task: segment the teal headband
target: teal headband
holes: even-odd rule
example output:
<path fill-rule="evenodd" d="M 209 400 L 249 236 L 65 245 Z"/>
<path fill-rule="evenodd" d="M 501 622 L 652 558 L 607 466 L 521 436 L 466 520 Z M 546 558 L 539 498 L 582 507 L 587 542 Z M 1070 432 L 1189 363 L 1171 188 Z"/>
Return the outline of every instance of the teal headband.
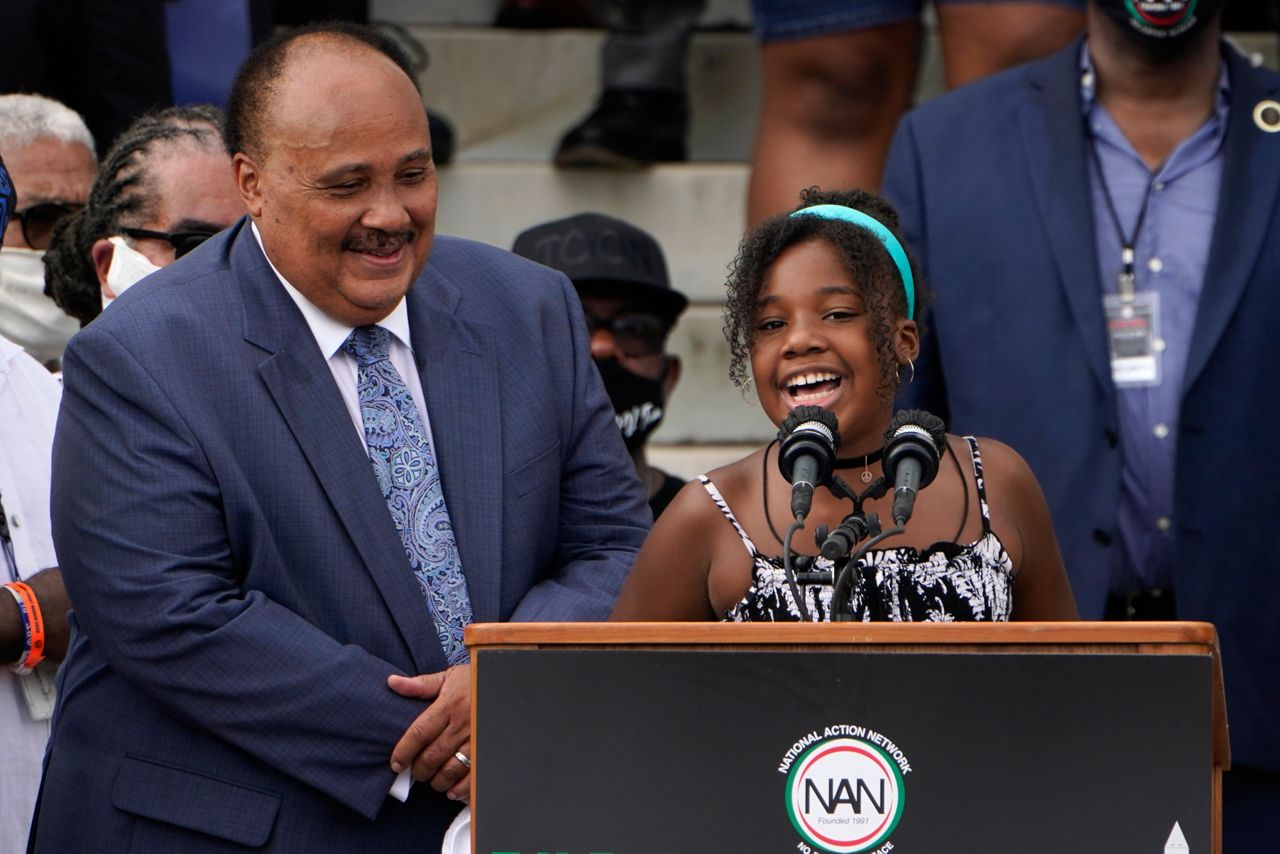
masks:
<path fill-rule="evenodd" d="M 914 319 L 915 297 L 914 282 L 909 261 L 905 251 L 900 243 L 888 228 L 871 216 L 858 210 L 837 204 L 819 204 L 792 212 L 791 217 L 806 215 L 852 223 L 867 230 L 880 239 L 897 267 L 902 279 L 907 308 L 907 319 Z"/>

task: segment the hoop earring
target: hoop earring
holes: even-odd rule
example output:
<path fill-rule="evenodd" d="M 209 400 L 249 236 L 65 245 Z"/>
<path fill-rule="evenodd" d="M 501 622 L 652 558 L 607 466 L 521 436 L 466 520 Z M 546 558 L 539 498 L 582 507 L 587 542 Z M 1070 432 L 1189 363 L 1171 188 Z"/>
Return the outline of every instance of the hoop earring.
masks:
<path fill-rule="evenodd" d="M 908 357 L 907 361 L 910 369 L 910 375 L 905 384 L 903 385 L 910 385 L 914 381 L 915 377 L 915 373 L 914 362 Z"/>
<path fill-rule="evenodd" d="M 740 388 L 741 395 L 745 401 L 751 404 L 758 405 L 759 401 L 758 394 L 752 396 L 756 399 L 752 400 L 747 397 L 748 389 L 755 390 L 755 381 L 752 375 L 745 380 Z"/>

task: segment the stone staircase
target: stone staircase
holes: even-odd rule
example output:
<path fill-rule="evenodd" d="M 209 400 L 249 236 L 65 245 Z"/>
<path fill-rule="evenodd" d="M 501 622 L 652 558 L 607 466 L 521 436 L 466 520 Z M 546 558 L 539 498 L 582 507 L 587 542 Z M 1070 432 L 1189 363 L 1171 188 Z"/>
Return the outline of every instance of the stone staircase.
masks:
<path fill-rule="evenodd" d="M 428 108 L 447 116 L 458 134 L 454 162 L 440 170 L 439 231 L 506 247 L 528 225 L 590 209 L 622 217 L 651 232 L 663 246 L 674 285 L 688 295 L 692 303 L 673 333 L 670 349 L 681 357 L 684 371 L 665 421 L 650 445 L 654 462 L 687 477 L 732 460 L 768 439 L 775 430 L 756 404 L 732 386 L 727 377 L 728 351 L 721 332 L 722 283 L 744 229 L 748 166 L 760 95 L 758 52 L 749 30 L 749 0 L 711 0 L 688 57 L 691 104 L 690 162 L 635 172 L 563 170 L 551 166 L 550 157 L 562 133 L 590 110 L 598 91 L 601 30 L 500 30 L 489 27 L 497 3 L 472 0 L 372 0 L 371 17 L 401 24 L 427 48 L 431 60 L 421 79 Z M 916 100 L 929 98 L 943 90 L 938 55 L 929 32 Z M 1240 43 L 1275 68 L 1278 52 L 1274 36 L 1238 36 Z"/>

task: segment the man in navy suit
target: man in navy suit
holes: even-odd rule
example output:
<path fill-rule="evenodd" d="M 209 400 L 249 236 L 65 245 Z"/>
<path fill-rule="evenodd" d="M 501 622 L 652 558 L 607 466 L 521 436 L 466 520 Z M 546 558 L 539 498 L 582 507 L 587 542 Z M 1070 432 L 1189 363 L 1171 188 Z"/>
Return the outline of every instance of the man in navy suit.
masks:
<path fill-rule="evenodd" d="M 427 118 L 406 57 L 371 30 L 336 24 L 279 36 L 257 49 L 240 71 L 229 109 L 228 146 L 249 217 L 133 288 L 75 339 L 68 352 L 53 474 L 53 534 L 74 606 L 72 648 L 65 665 L 32 842 L 34 851 L 432 851 L 465 799 L 469 780 L 469 664 L 452 631 L 456 621 L 603 619 L 649 524 L 648 512 L 591 357 L 577 295 L 564 276 L 487 246 L 433 235 L 437 193 Z M 443 491 L 402 518 L 395 501 L 435 475 Z M 372 464 L 381 431 L 413 440 Z M 370 368 L 361 342 L 382 341 L 382 359 Z"/>
<path fill-rule="evenodd" d="M 904 120 L 893 145 L 885 186 L 936 294 L 920 362 L 903 402 L 935 411 L 956 431 L 996 436 L 1024 454 L 1045 489 L 1081 615 L 1089 619 L 1202 619 L 1216 624 L 1222 648 L 1233 766 L 1224 781 L 1224 836 L 1227 852 L 1271 851 L 1280 837 L 1280 619 L 1280 542 L 1274 524 L 1280 505 L 1280 462 L 1266 418 L 1275 412 L 1280 386 L 1272 367 L 1280 362 L 1280 76 L 1252 65 L 1220 39 L 1221 2 L 1176 3 L 1096 0 L 1089 5 L 1087 39 L 1052 58 L 1018 68 L 928 103 Z"/>

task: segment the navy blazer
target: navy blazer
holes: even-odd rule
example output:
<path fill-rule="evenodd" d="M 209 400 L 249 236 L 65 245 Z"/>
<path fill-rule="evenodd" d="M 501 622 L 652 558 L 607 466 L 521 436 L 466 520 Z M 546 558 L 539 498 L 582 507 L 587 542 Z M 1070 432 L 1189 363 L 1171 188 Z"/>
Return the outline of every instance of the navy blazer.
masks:
<path fill-rule="evenodd" d="M 354 425 L 314 338 L 244 221 L 130 291 L 73 340 L 65 355 L 65 390 L 55 443 L 52 512 L 56 547 L 74 607 L 74 643 L 65 663 L 33 840 L 35 851 L 227 851 L 244 846 L 273 851 L 431 851 L 459 806 L 417 784 L 406 805 L 389 799 L 391 748 L 426 705 L 390 692 L 387 674 L 435 672 L 446 666 L 437 635 Z M 440 236 L 407 298 L 410 327 L 444 487 L 476 621 L 604 619 L 649 525 L 647 506 L 590 354 L 578 299 L 565 276 L 492 247 Z"/>
<path fill-rule="evenodd" d="M 904 403 L 935 411 L 957 432 L 990 435 L 1008 443 L 1024 456 L 1043 485 L 1081 615 L 1101 620 L 1109 583 L 1120 483 L 1116 393 L 1111 379 L 1096 257 L 1081 103 L 1077 44 L 1045 60 L 1017 68 L 927 103 L 904 119 L 892 147 L 884 190 L 902 215 L 904 232 L 936 294 L 913 384 L 905 390 Z M 1176 591 L 1180 619 L 1213 621 L 1220 635 L 1234 763 L 1280 772 L 1280 539 L 1273 528 L 1280 505 L 1280 455 L 1271 447 L 1276 430 L 1265 425 L 1280 396 L 1280 290 L 1280 135 L 1264 133 L 1251 120 L 1254 104 L 1280 94 L 1280 75 L 1257 68 L 1227 48 L 1230 107 L 1218 212 L 1182 390 L 1175 474 Z"/>

